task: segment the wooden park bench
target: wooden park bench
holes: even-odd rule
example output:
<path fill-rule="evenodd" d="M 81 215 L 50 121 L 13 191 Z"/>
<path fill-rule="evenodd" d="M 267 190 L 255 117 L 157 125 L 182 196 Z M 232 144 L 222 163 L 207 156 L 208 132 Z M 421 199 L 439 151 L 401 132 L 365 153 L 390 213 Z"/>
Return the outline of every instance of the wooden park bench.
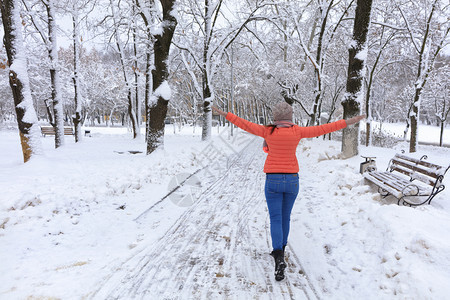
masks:
<path fill-rule="evenodd" d="M 50 126 L 42 126 L 41 129 L 41 133 L 44 137 L 47 135 L 55 135 L 55 131 L 54 127 Z M 64 129 L 64 135 L 74 135 L 73 129 L 74 128 L 65 126 Z"/>
<path fill-rule="evenodd" d="M 378 186 L 379 193 L 384 197 L 391 195 L 398 199 L 398 204 L 413 206 L 418 206 L 426 203 L 430 204 L 431 200 L 446 187 L 442 184 L 444 176 L 450 166 L 445 167 L 425 161 L 426 155 L 419 159 L 412 158 L 401 154 L 397 154 L 390 160 L 386 172 L 380 172 L 369 168 L 368 171 L 363 173 L 364 178 Z"/>

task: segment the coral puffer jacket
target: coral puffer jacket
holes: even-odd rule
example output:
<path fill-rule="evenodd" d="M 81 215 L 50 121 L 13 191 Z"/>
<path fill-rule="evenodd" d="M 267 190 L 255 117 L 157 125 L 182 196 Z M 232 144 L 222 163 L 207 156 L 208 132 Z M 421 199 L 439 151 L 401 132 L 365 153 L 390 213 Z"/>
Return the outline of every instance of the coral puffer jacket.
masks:
<path fill-rule="evenodd" d="M 340 120 L 336 122 L 316 126 L 306 127 L 301 127 L 296 125 L 286 128 L 276 128 L 273 132 L 271 127 L 256 124 L 241 118 L 229 112 L 225 118 L 240 128 L 250 133 L 264 138 L 268 144 L 269 150 L 264 167 L 264 173 L 297 173 L 299 169 L 296 153 L 296 148 L 301 138 L 311 138 L 316 137 L 345 128 L 347 126 L 345 120 Z"/>

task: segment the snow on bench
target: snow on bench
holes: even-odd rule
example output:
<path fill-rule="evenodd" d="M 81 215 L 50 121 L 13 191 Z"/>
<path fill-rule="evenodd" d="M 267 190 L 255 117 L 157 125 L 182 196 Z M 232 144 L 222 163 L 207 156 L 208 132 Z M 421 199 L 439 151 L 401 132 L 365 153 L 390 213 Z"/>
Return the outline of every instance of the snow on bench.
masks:
<path fill-rule="evenodd" d="M 421 205 L 426 203 L 430 204 L 432 199 L 446 187 L 442 183 L 445 174 L 450 167 L 446 168 L 442 166 L 424 161 L 428 157 L 424 156 L 420 159 L 413 158 L 400 154 L 396 154 L 390 161 L 386 172 L 380 172 L 373 170 L 363 173 L 363 177 L 378 186 L 380 194 L 384 197 L 391 195 L 398 199 L 398 204 L 413 206 Z"/>

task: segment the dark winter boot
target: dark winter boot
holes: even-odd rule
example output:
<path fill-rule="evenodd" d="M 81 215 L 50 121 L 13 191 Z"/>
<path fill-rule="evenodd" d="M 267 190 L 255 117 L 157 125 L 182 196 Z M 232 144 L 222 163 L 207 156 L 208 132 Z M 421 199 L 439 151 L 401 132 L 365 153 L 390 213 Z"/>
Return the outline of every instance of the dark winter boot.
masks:
<path fill-rule="evenodd" d="M 275 279 L 278 281 L 280 281 L 284 279 L 284 269 L 286 268 L 286 264 L 284 260 L 284 252 L 281 248 L 280 250 L 274 250 L 272 251 L 271 256 L 273 256 L 275 261 Z"/>

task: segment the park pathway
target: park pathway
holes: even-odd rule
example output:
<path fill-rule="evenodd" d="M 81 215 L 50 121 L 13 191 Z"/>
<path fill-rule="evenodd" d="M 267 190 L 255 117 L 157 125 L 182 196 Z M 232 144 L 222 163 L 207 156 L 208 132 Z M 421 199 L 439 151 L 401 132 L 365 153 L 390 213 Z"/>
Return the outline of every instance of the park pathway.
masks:
<path fill-rule="evenodd" d="M 288 247 L 286 279 L 280 282 L 276 282 L 273 275 L 273 258 L 269 255 L 270 243 L 269 221 L 264 194 L 264 173 L 260 172 L 264 160 L 259 143 L 250 143 L 241 151 L 232 157 L 224 173 L 204 190 L 197 201 L 184 212 L 158 241 L 144 247 L 140 251 L 118 263 L 113 272 L 99 284 L 99 288 L 89 296 L 93 299 L 317 299 L 319 296 L 303 270 L 299 256 Z M 144 219 L 151 219 L 154 212 L 150 212 Z M 168 201 L 165 205 L 174 205 Z"/>

